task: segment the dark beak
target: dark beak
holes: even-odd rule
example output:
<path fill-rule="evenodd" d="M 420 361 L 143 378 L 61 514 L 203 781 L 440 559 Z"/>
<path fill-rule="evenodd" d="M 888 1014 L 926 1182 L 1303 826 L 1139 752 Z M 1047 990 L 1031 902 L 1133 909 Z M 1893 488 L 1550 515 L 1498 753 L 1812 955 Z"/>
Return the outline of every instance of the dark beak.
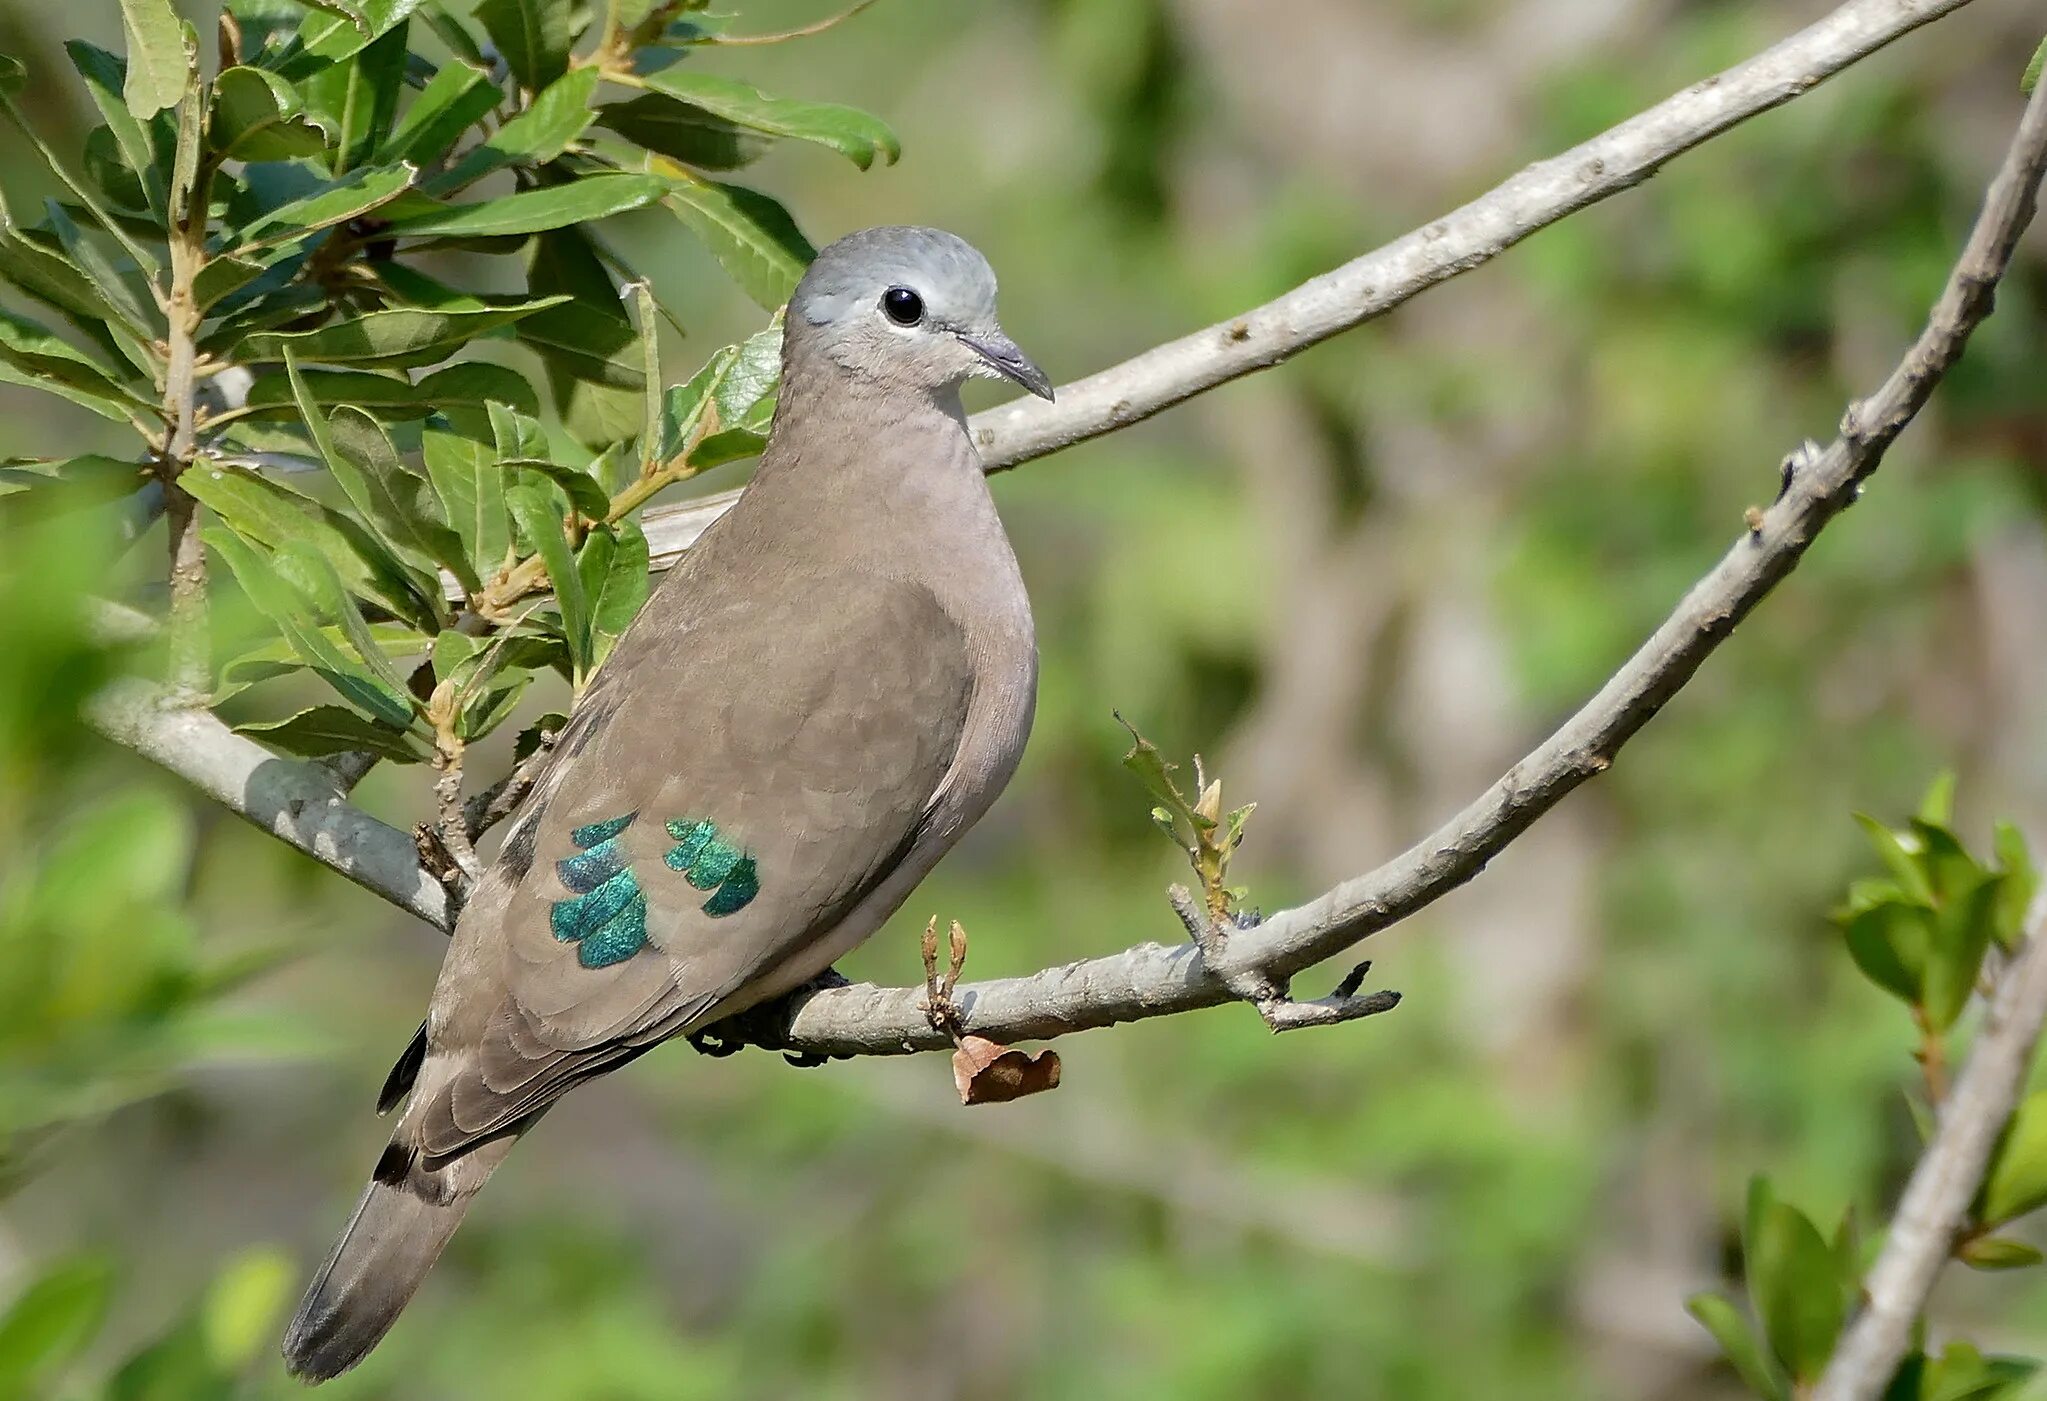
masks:
<path fill-rule="evenodd" d="M 987 364 L 1001 375 L 1014 381 L 1036 396 L 1049 401 L 1054 398 L 1053 385 L 1046 373 L 1031 360 L 1005 335 L 998 330 L 985 335 L 960 335 L 960 340 L 979 355 Z"/>

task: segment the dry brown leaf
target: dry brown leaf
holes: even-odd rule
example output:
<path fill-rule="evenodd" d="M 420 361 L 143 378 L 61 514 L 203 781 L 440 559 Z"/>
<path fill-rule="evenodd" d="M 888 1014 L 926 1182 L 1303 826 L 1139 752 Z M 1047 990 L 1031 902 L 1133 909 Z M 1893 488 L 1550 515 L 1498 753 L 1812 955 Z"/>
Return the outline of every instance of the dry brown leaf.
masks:
<path fill-rule="evenodd" d="M 956 1083 L 963 1105 L 1002 1103 L 1056 1088 L 1060 1081 L 1061 1066 L 1057 1052 L 1049 1048 L 1034 1054 L 971 1034 L 962 1037 L 952 1058 Z"/>

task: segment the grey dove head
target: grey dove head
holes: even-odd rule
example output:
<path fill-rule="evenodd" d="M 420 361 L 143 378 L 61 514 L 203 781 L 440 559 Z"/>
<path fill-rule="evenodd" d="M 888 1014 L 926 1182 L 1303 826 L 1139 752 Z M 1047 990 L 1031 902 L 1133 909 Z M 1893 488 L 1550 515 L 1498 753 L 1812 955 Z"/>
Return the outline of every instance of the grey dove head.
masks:
<path fill-rule="evenodd" d="M 1049 401 L 1053 396 L 1051 381 L 1003 332 L 996 318 L 996 278 L 985 258 L 963 239 L 937 229 L 890 225 L 860 231 L 835 241 L 818 254 L 791 297 L 785 333 L 790 355 L 823 354 L 851 375 L 886 388 L 947 395 L 969 377 L 1004 377 Z"/>

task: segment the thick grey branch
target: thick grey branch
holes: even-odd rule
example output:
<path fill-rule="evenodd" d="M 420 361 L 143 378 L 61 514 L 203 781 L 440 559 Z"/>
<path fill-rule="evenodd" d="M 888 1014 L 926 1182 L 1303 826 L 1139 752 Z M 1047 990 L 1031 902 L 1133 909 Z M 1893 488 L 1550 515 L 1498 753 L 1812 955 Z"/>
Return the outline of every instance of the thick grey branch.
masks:
<path fill-rule="evenodd" d="M 1641 183 L 1666 163 L 1741 122 L 1790 101 L 1905 34 L 1966 5 L 1969 0 L 1853 0 L 1763 53 L 1695 85 L 1564 153 L 1529 166 L 1477 199 L 1274 300 L 1058 389 L 1055 403 L 1026 398 L 975 416 L 971 425 L 988 471 L 999 471 L 1130 425 L 1219 385 L 1280 363 L 1307 348 L 1389 311 L 1426 289 L 1482 265 L 1523 239 L 1577 211 Z M 729 491 L 673 507 L 649 509 L 642 518 L 659 568 L 667 567 L 737 496 Z"/>
<path fill-rule="evenodd" d="M 86 717 L 99 732 L 174 772 L 246 820 L 432 924 L 447 928 L 447 894 L 421 867 L 413 837 L 348 804 L 337 791 L 332 775 L 317 765 L 280 758 L 233 731 L 207 711 L 176 705 L 162 688 L 132 679 L 109 688 L 90 703 Z"/>

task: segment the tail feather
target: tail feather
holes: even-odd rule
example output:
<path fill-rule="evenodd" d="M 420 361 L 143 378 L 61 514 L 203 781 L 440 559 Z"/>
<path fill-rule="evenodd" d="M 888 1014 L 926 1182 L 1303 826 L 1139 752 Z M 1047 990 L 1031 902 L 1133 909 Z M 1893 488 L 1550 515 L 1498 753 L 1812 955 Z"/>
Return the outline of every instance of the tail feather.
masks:
<path fill-rule="evenodd" d="M 476 1191 L 515 1141 L 515 1134 L 485 1143 L 440 1167 L 429 1169 L 397 1141 L 386 1150 L 347 1227 L 312 1280 L 284 1336 L 282 1351 L 288 1371 L 311 1384 L 331 1379 L 359 1363 L 389 1331 L 460 1224 Z"/>

